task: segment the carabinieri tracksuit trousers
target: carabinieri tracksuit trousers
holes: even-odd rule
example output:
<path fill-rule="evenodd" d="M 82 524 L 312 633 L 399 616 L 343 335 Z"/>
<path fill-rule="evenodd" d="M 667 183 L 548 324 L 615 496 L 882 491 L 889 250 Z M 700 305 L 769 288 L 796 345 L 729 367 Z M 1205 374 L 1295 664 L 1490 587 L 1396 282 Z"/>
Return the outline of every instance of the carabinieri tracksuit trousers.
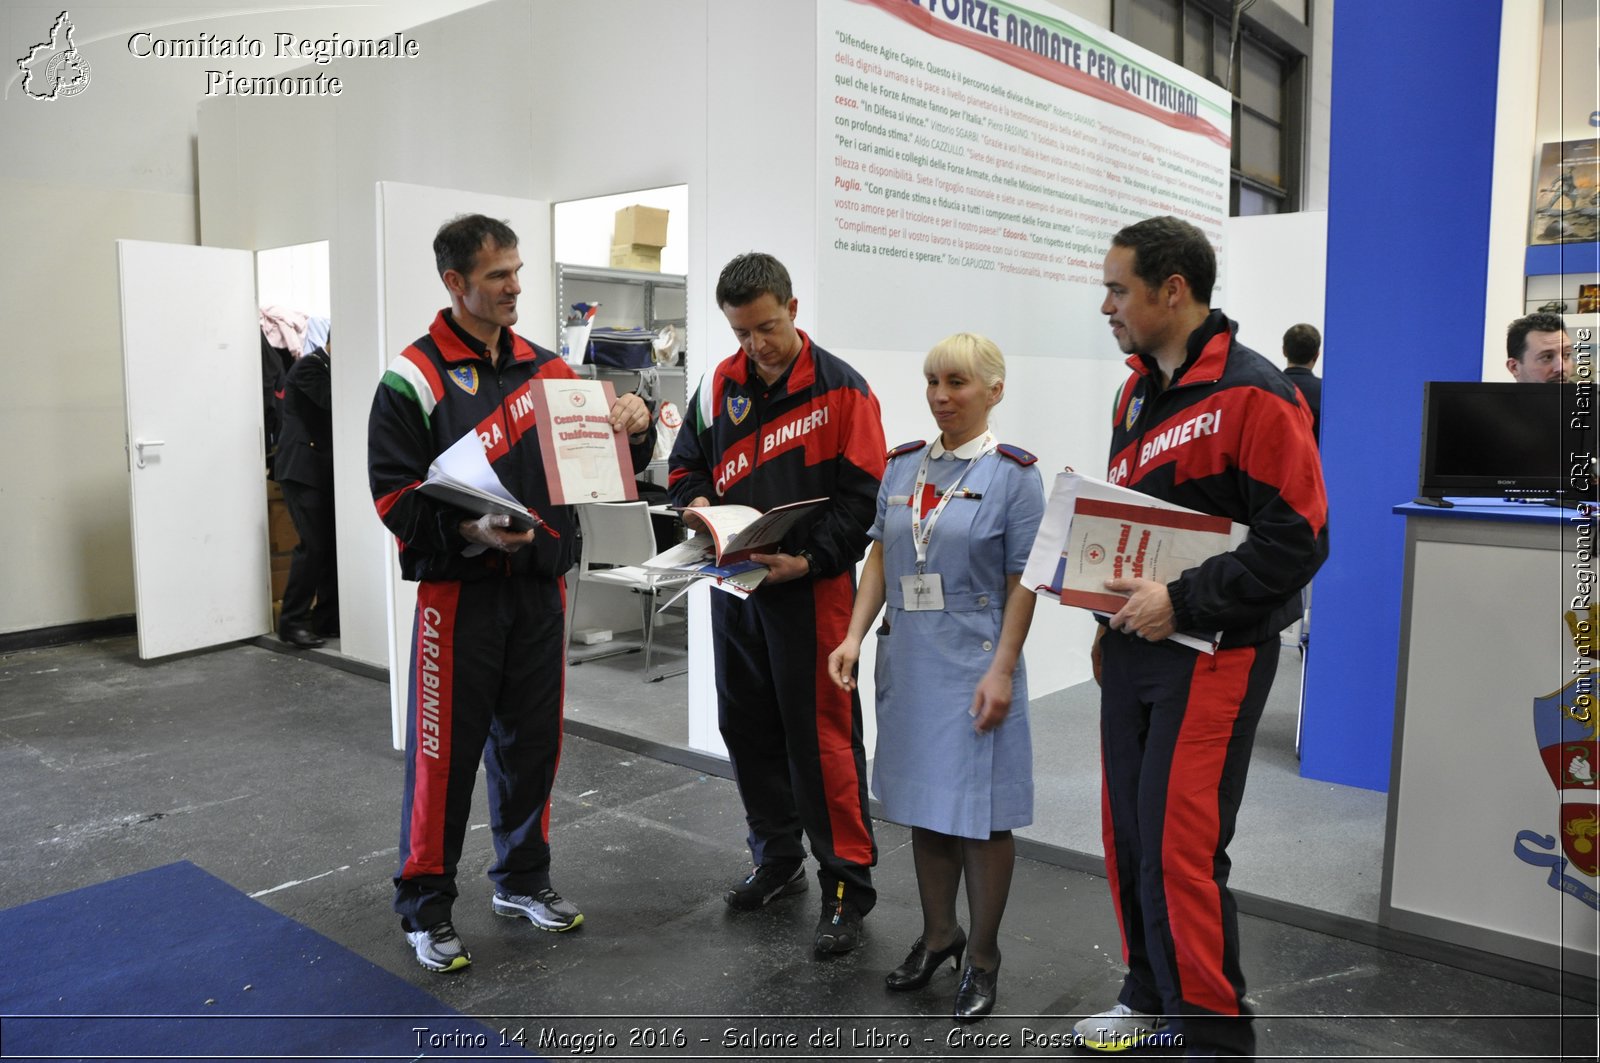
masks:
<path fill-rule="evenodd" d="M 857 692 L 840 690 L 827 675 L 827 657 L 847 633 L 853 602 L 853 572 L 819 579 L 806 578 L 760 588 L 745 601 L 720 592 L 712 594 L 720 726 L 747 816 L 750 848 L 756 865 L 804 860 L 803 830 L 819 863 L 818 879 L 825 897 L 833 900 L 842 881 L 845 896 L 863 915 L 876 904 L 870 873 L 877 856 L 869 817 L 861 706 Z"/>
<path fill-rule="evenodd" d="M 1186 1049 L 1251 1057 L 1255 1041 L 1240 963 L 1236 906 L 1227 885 L 1231 865 L 1225 850 L 1234 833 L 1254 738 L 1278 662 L 1277 640 L 1205 655 L 1168 641 L 1150 643 L 1107 628 L 1102 639 L 1103 838 L 1112 893 L 1116 901 L 1128 972 L 1119 1001 L 1140 1012 L 1170 1015 Z"/>
<path fill-rule="evenodd" d="M 406 766 L 394 907 L 407 930 L 427 927 L 449 918 L 457 892 L 455 877 L 468 822 L 473 788 L 480 759 L 486 767 L 491 831 L 497 858 L 487 874 L 504 893 L 529 894 L 550 885 L 549 798 L 561 749 L 565 665 L 564 584 L 558 579 L 517 575 L 469 581 L 426 581 L 419 582 L 408 695 Z"/>

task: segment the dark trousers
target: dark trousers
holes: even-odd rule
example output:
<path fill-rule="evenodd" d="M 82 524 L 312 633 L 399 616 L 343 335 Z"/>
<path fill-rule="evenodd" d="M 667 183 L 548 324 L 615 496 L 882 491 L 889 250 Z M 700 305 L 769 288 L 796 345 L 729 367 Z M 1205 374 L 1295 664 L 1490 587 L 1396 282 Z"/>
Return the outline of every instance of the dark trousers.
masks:
<path fill-rule="evenodd" d="M 1276 641 L 1204 655 L 1167 641 L 1151 644 L 1108 629 L 1102 640 L 1103 833 L 1108 875 L 1119 918 L 1128 972 L 1119 1000 L 1137 1011 L 1171 1016 L 1187 1050 L 1249 1057 L 1256 1048 L 1240 962 L 1236 907 L 1227 885 L 1231 865 L 1227 853 L 1242 799 L 1254 736 L 1279 661 Z"/>
<path fill-rule="evenodd" d="M 561 749 L 564 682 L 564 587 L 560 580 L 499 577 L 469 582 L 425 581 L 419 584 L 408 694 L 406 763 L 394 907 L 407 930 L 427 927 L 449 918 L 457 891 L 455 879 L 469 817 L 473 787 L 480 759 L 486 767 L 491 830 L 496 857 L 487 874 L 506 893 L 529 894 L 550 885 L 549 798 Z"/>
<path fill-rule="evenodd" d="M 720 731 L 726 744 L 747 817 L 749 845 L 756 865 L 804 860 L 803 831 L 820 865 L 818 876 L 825 898 L 836 899 L 841 883 L 846 897 L 864 914 L 876 903 L 870 872 L 877 855 L 869 817 L 861 706 L 857 693 L 842 691 L 826 677 L 826 657 L 846 634 L 853 601 L 852 573 L 818 580 L 806 579 L 760 588 L 745 601 L 719 592 L 712 594 Z"/>
<path fill-rule="evenodd" d="M 294 481 L 280 481 L 280 487 L 299 540 L 292 554 L 279 622 L 280 632 L 293 625 L 308 625 L 321 634 L 336 632 L 339 626 L 337 560 L 333 495 L 330 491 Z"/>

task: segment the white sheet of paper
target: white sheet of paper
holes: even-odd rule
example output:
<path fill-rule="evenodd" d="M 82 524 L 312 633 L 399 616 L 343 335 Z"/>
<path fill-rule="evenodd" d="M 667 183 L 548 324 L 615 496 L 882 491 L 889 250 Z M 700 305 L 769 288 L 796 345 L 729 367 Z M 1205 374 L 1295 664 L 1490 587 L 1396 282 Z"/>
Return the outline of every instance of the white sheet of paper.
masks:
<path fill-rule="evenodd" d="M 438 456 L 430 466 L 429 475 L 455 481 L 519 506 L 520 502 L 506 489 L 488 460 L 477 432 L 468 432 Z"/>
<path fill-rule="evenodd" d="M 710 535 L 704 532 L 696 532 L 693 536 L 640 563 L 641 568 L 674 571 L 690 568 L 697 568 L 714 559 L 716 546 Z"/>

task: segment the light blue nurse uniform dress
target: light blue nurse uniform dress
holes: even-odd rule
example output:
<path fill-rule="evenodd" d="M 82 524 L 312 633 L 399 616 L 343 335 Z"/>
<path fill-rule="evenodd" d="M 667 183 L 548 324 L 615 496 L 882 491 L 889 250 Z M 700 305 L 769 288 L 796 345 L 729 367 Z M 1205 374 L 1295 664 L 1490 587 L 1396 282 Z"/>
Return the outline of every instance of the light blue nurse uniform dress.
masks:
<path fill-rule="evenodd" d="M 935 440 L 926 482 L 936 487 L 923 511 L 930 510 L 947 486 L 966 470 L 959 489 L 934 525 L 925 569 L 942 577 L 943 610 L 904 610 L 900 577 L 917 571 L 909 505 L 925 447 L 909 445 L 893 451 L 878 496 L 877 517 L 869 535 L 883 543 L 887 609 L 878 636 L 875 674 L 877 737 L 871 785 L 890 821 L 976 839 L 1032 823 L 1033 789 L 1026 672 L 1020 656 L 1013 674 L 1013 699 L 1007 720 L 987 734 L 977 735 L 969 711 L 976 686 L 989 667 L 999 643 L 1008 573 L 1021 574 L 1043 514 L 1042 478 L 1028 453 L 1007 447 L 1014 457 L 993 449 L 969 463 L 968 454 L 981 448 L 981 438 L 948 453 Z"/>

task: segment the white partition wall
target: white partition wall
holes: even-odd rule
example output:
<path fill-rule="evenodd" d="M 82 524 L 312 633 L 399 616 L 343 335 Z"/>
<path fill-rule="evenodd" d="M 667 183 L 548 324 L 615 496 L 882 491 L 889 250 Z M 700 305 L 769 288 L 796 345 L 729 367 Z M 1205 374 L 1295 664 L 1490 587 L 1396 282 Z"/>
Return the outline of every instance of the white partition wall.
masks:
<path fill-rule="evenodd" d="M 374 198 L 380 180 L 459 189 L 474 195 L 559 200 L 673 184 L 690 184 L 692 220 L 703 207 L 706 4 L 692 1 L 664 4 L 647 0 L 596 0 L 579 8 L 536 0 L 498 0 L 407 31 L 419 41 L 420 58 L 405 65 L 333 63 L 318 70 L 344 76 L 347 88 L 336 102 L 255 98 L 206 101 L 200 111 L 201 224 L 204 242 L 256 248 L 325 238 L 330 241 L 333 315 L 341 336 L 333 380 L 343 653 L 358 660 L 387 667 L 390 655 L 387 559 L 395 547 L 373 511 L 365 473 L 366 423 L 373 390 L 396 341 L 380 333 L 379 279 L 373 260 L 380 236 Z M 297 181 L 263 180 L 277 170 L 269 157 L 282 144 L 302 137 L 326 149 L 305 159 Z M 629 25 L 631 32 L 609 48 L 607 77 L 594 78 L 594 51 L 570 43 L 592 39 L 595 25 Z M 417 334 L 445 301 L 442 289 L 419 298 Z M 550 256 L 548 235 L 538 250 L 524 242 L 525 278 Z M 553 323 L 524 320 L 523 330 L 538 343 L 554 344 Z M 690 227 L 690 272 L 703 270 L 701 231 Z M 493 70 L 490 84 L 462 74 L 472 70 Z M 690 304 L 690 329 L 696 331 L 701 307 Z M 620 143 L 629 150 L 600 150 Z"/>
<path fill-rule="evenodd" d="M 1230 250 L 1225 273 L 1220 276 L 1213 304 L 1222 307 L 1239 325 L 1238 340 L 1282 366 L 1282 334 L 1294 324 L 1308 323 L 1323 331 L 1324 319 L 1327 234 L 1326 212 L 1308 212 L 1228 218 L 1223 227 Z M 1322 364 L 1319 360 L 1316 371 L 1321 374 Z"/>
<path fill-rule="evenodd" d="M 821 137 L 822 13 L 817 5 L 768 0 L 595 0 L 580 7 L 534 0 L 499 0 L 414 29 L 423 54 L 409 66 L 353 68 L 337 106 L 297 109 L 281 100 L 231 100 L 201 107 L 202 222 L 206 241 L 251 246 L 268 231 L 276 244 L 323 237 L 332 241 L 334 315 L 341 331 L 334 383 L 344 650 L 375 665 L 388 663 L 385 561 L 392 546 L 372 511 L 364 478 L 365 424 L 370 395 L 396 338 L 380 336 L 378 284 L 370 257 L 378 239 L 372 195 L 376 181 L 397 181 L 554 202 L 672 184 L 688 185 L 688 373 L 691 389 L 707 367 L 736 349 L 712 295 L 716 272 L 737 253 L 759 248 L 782 258 L 794 276 L 801 327 L 858 368 L 878 394 L 890 443 L 930 435 L 919 364 L 927 345 L 955 327 L 1025 338 L 1030 314 L 1066 323 L 1045 332 L 1047 340 L 1015 339 L 1009 357 L 1008 397 L 994 418 L 1001 437 L 1039 454 L 1046 479 L 1064 464 L 1095 472 L 1105 462 L 1108 399 L 1126 371 L 1098 315 L 1099 293 L 1093 282 L 1112 220 L 1139 216 L 1133 206 L 1104 216 L 1072 254 L 1082 275 L 1074 286 L 1030 280 L 1023 299 L 1005 307 L 979 297 L 934 327 L 903 317 L 906 274 L 889 258 L 857 280 L 872 291 L 869 299 L 833 297 L 823 265 L 835 235 L 820 212 Z M 1040 695 L 1089 678 L 1090 621 L 1073 610 L 1042 606 L 1029 645 L 1032 690 Z M 287 188 L 260 181 L 255 163 L 273 142 L 258 133 L 281 128 L 290 113 L 309 120 L 332 157 L 313 184 Z M 690 735 L 695 748 L 720 751 L 704 609 L 696 606 L 691 621 Z M 573 48 L 601 24 L 630 27 L 606 42 L 606 76 L 596 78 L 593 48 Z M 893 4 L 833 4 L 830 19 L 885 19 Z M 1155 70 L 1138 50 L 1094 29 L 1098 49 Z M 493 93 L 459 74 L 484 67 L 496 70 Z M 1049 3 L 1032 23 L 1053 32 L 1065 25 Z M 1070 90 L 1041 75 L 1036 97 Z M 1178 86 L 1188 75 L 1162 67 L 1163 76 Z M 420 322 L 443 300 L 437 297 L 419 310 Z"/>
<path fill-rule="evenodd" d="M 782 218 L 785 198 L 759 195 L 779 170 L 796 116 L 783 106 L 786 43 L 780 48 L 783 5 L 732 0 L 593 0 L 581 6 L 535 4 L 540 32 L 550 44 L 542 53 L 542 82 L 566 87 L 560 99 L 531 107 L 532 134 L 540 158 L 529 194 L 554 202 L 671 185 L 687 185 L 687 382 L 692 393 L 709 357 L 732 348 L 730 334 L 711 297 L 717 269 L 728 256 L 707 253 L 708 231 L 726 225 L 739 230 L 746 250 Z M 717 729 L 706 591 L 691 592 L 689 611 L 689 747 L 718 756 L 725 753 Z M 606 76 L 595 78 L 592 52 L 569 44 L 586 38 L 595 26 L 627 26 L 629 32 L 606 37 Z M 751 155 L 769 155 L 774 165 L 759 168 L 754 188 L 733 189 L 722 181 Z M 740 106 L 754 95 L 773 101 L 771 109 L 746 115 Z M 721 34 L 731 23 L 746 29 L 736 50 L 730 50 Z M 743 80 L 726 78 L 754 51 L 760 53 Z M 751 75 L 762 90 L 753 94 Z"/>
<path fill-rule="evenodd" d="M 1534 188 L 1532 159 L 1536 158 L 1539 142 L 1565 140 L 1558 121 L 1550 128 L 1540 128 L 1537 120 L 1541 89 L 1558 98 L 1563 94 L 1554 84 L 1569 67 L 1578 77 L 1593 53 L 1583 42 L 1595 43 L 1595 33 L 1572 32 L 1568 56 L 1555 55 L 1541 65 L 1541 24 L 1551 3 L 1502 3 L 1494 136 L 1493 189 L 1491 194 L 1482 377 L 1486 381 L 1511 380 L 1506 369 L 1505 331 L 1509 322 L 1524 315 L 1525 256 L 1530 205 Z M 1580 101 L 1597 93 L 1573 93 L 1573 106 L 1589 107 Z M 1563 10 L 1548 20 L 1553 28 L 1561 26 Z M 1595 68 L 1589 62 L 1589 79 L 1592 86 Z M 1539 71 L 1539 80 L 1529 77 L 1530 69 Z"/>
<path fill-rule="evenodd" d="M 339 331 L 338 357 L 333 362 L 336 516 L 339 532 L 342 651 L 361 662 L 387 667 L 389 660 L 387 557 L 395 547 L 374 513 L 366 479 L 366 422 L 374 387 L 389 356 L 379 329 L 379 284 L 374 256 L 379 236 L 374 194 L 379 180 L 406 181 L 494 195 L 527 196 L 536 148 L 528 134 L 528 100 L 533 97 L 535 40 L 532 5 L 500 1 L 412 29 L 422 55 L 413 65 L 333 63 L 319 70 L 344 73 L 347 89 L 337 100 L 232 99 L 203 102 L 200 111 L 201 226 L 204 242 L 255 247 L 322 239 L 330 240 L 333 320 Z M 319 144 L 319 152 L 298 153 L 301 165 L 293 180 L 263 180 L 277 170 L 269 157 L 285 142 Z M 509 113 L 486 118 L 483 87 L 458 73 L 483 66 L 495 69 L 496 99 Z M 445 300 L 442 290 L 418 299 L 419 333 Z M 479 136 L 486 122 L 501 134 Z"/>

